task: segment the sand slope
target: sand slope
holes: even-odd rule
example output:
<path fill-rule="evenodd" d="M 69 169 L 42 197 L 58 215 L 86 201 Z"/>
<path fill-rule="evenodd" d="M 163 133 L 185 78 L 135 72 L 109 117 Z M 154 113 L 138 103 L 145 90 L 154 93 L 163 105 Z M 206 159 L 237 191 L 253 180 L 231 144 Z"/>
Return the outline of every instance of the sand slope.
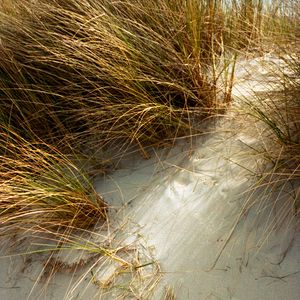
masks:
<path fill-rule="evenodd" d="M 112 206 L 110 228 L 101 229 L 94 239 L 100 243 L 102 236 L 108 235 L 123 251 L 120 255 L 126 261 L 140 260 L 140 267 L 134 270 L 120 271 L 120 263 L 105 257 L 96 257 L 81 251 L 59 253 L 55 255 L 69 267 L 59 267 L 57 273 L 45 272 L 45 261 L 51 261 L 48 253 L 31 256 L 6 257 L 1 259 L 0 282 L 0 299 L 77 299 L 169 299 L 272 300 L 295 300 L 300 298 L 300 234 L 294 221 L 290 219 L 275 223 L 281 213 L 256 205 L 246 214 L 244 209 L 250 196 L 258 198 L 267 196 L 262 193 L 250 194 L 249 189 L 255 180 L 254 174 L 262 163 L 250 148 L 258 144 L 259 130 L 255 123 L 247 124 L 242 116 L 237 116 L 234 108 L 239 106 L 241 97 L 251 97 L 253 90 L 260 91 L 267 87 L 264 82 L 275 73 L 269 68 L 284 62 L 270 56 L 242 62 L 237 67 L 237 82 L 233 91 L 236 103 L 226 117 L 210 127 L 211 133 L 197 137 L 179 140 L 174 148 L 162 150 L 150 150 L 151 160 L 144 160 L 137 154 L 128 155 L 119 162 L 117 171 L 96 181 L 96 188 Z M 2 245 L 2 255 L 11 247 L 25 251 L 31 242 L 15 244 L 11 241 Z M 279 201 L 288 201 L 290 194 L 282 192 L 276 195 Z"/>

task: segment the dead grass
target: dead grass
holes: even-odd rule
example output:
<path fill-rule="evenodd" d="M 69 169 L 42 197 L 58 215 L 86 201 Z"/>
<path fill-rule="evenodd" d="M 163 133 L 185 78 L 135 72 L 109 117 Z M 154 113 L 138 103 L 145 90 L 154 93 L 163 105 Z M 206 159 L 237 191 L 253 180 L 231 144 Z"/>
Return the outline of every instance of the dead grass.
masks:
<path fill-rule="evenodd" d="M 3 25 L 0 32 L 1 50 L 6 55 L 0 67 L 4 74 L 3 89 L 7 103 L 6 111 L 11 111 L 11 124 L 25 124 L 39 136 L 44 135 L 48 138 L 72 135 L 79 144 L 92 140 L 97 146 L 105 144 L 115 139 L 125 139 L 130 142 L 137 142 L 142 148 L 145 143 L 156 143 L 166 138 L 174 138 L 180 135 L 190 134 L 193 127 L 192 119 L 196 118 L 200 120 L 222 112 L 230 100 L 229 90 L 219 92 L 216 81 L 221 75 L 217 70 L 221 55 L 224 51 L 225 17 L 218 3 L 209 5 L 204 1 L 164 1 L 152 2 L 142 0 L 133 2 L 128 0 L 119 2 L 86 0 L 80 3 L 73 0 L 60 2 L 43 1 L 24 5 L 16 0 L 20 13 L 16 16 L 3 13 L 1 17 Z M 46 114 L 50 115 L 47 122 L 43 122 Z"/>
<path fill-rule="evenodd" d="M 252 148 L 263 163 L 261 168 L 257 172 L 257 179 L 249 192 L 244 208 L 245 212 L 254 207 L 258 217 L 268 213 L 270 219 L 264 232 L 263 241 L 275 229 L 285 224 L 295 224 L 299 223 L 300 203 L 300 131 L 300 119 L 299 50 L 296 46 L 291 53 L 291 47 L 281 48 L 281 55 L 277 58 L 278 64 L 275 69 L 272 66 L 272 73 L 271 82 L 263 82 L 270 90 L 256 93 L 254 99 L 243 99 L 246 103 L 245 109 L 247 114 L 251 116 L 253 122 L 257 123 L 260 132 L 256 147 Z M 294 45 L 298 45 L 295 36 L 291 41 Z"/>
<path fill-rule="evenodd" d="M 82 228 L 87 228 L 94 225 L 98 222 L 102 222 L 106 220 L 106 205 L 103 199 L 97 194 L 87 176 L 66 156 L 53 147 L 41 142 L 28 142 L 18 135 L 11 131 L 4 134 L 4 128 L 2 127 L 0 155 L 1 153 L 0 178 L 0 183 L 1 187 L 0 196 L 0 215 L 2 231 L 11 227 L 13 231 L 16 229 L 25 230 L 37 228 L 43 228 L 46 230 L 64 228 L 70 226 Z"/>
<path fill-rule="evenodd" d="M 112 250 L 90 243 L 73 242 L 71 232 L 75 229 L 89 229 L 99 223 L 107 221 L 107 205 L 94 189 L 90 178 L 77 158 L 84 153 L 93 156 L 99 149 L 109 152 L 116 143 L 123 149 L 129 144 L 136 144 L 147 158 L 146 145 L 160 145 L 163 141 L 200 132 L 202 121 L 223 114 L 230 104 L 235 60 L 237 51 L 244 52 L 261 47 L 263 41 L 269 40 L 268 35 L 279 40 L 286 35 L 295 35 L 291 25 L 296 23 L 295 15 L 285 14 L 285 8 L 279 4 L 272 7 L 265 7 L 262 1 L 225 1 L 181 0 L 137 1 L 81 0 L 48 1 L 0 0 L 0 135 L 0 222 L 4 233 L 28 231 L 35 233 L 52 233 L 59 244 L 63 241 L 69 247 L 106 255 L 113 259 L 120 259 Z M 299 180 L 299 141 L 294 132 L 299 132 L 299 101 L 291 106 L 293 96 L 287 96 L 286 101 L 273 109 L 271 115 L 263 109 L 255 111 L 256 116 L 266 123 L 280 146 L 276 156 L 274 174 Z M 148 297 L 156 281 L 146 274 L 148 284 L 143 291 L 139 290 L 137 282 L 144 276 L 143 271 L 147 263 L 120 266 L 107 282 L 109 289 L 120 283 L 118 275 L 131 272 L 132 277 L 125 293 Z M 50 260 L 48 266 L 51 270 L 68 266 Z M 172 289 L 167 289 L 165 298 L 175 299 Z M 286 106 L 282 117 L 278 120 L 276 114 L 282 111 L 282 105 Z M 92 281 L 96 286 L 100 281 L 92 274 Z M 298 210 L 299 202 L 295 202 L 295 206 Z M 46 247 L 44 251 L 55 251 Z"/>
<path fill-rule="evenodd" d="M 10 7 L 6 1 L 2 1 L 0 37 L 0 53 L 3 58 L 0 64 L 1 98 L 5 104 L 1 114 L 22 136 L 32 134 L 62 149 L 66 143 L 76 150 L 92 145 L 94 149 L 118 140 L 137 144 L 142 150 L 145 145 L 159 143 L 163 140 L 199 132 L 194 125 L 200 121 L 222 113 L 230 103 L 235 54 L 236 49 L 244 51 L 262 40 L 265 34 L 276 30 L 275 25 L 266 25 L 268 17 L 279 16 L 278 10 L 264 7 L 262 1 L 229 1 L 209 2 L 200 0 L 178 1 L 171 0 L 149 1 L 116 1 L 96 0 L 52 2 L 45 0 L 28 2 L 14 0 Z"/>
<path fill-rule="evenodd" d="M 261 182 L 271 194 L 278 193 L 279 190 L 283 192 L 288 190 L 293 200 L 292 203 L 295 215 L 299 214 L 300 202 L 299 194 L 300 172 L 300 109 L 299 68 L 299 57 L 287 56 L 286 62 L 292 72 L 289 74 L 283 74 L 284 86 L 282 90 L 278 92 L 272 92 L 259 96 L 257 105 L 250 105 L 253 116 L 264 123 L 266 127 L 264 134 L 265 138 L 264 149 L 264 155 L 269 162 L 269 166 L 272 165 L 262 176 L 263 177 Z"/>

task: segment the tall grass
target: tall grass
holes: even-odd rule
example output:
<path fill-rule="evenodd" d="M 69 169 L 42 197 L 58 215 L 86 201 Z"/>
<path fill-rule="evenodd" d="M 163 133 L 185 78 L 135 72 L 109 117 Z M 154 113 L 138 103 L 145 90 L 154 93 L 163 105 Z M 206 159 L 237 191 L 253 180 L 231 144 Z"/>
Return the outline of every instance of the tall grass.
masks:
<path fill-rule="evenodd" d="M 279 222 L 294 219 L 294 216 L 299 217 L 300 209 L 300 121 L 300 75 L 299 46 L 295 43 L 296 46 L 290 54 L 291 48 L 287 48 L 289 52 L 283 52 L 282 59 L 284 62 L 284 70 L 277 69 L 276 80 L 280 82 L 280 76 L 282 81 L 281 89 L 262 93 L 257 93 L 255 101 L 249 101 L 247 113 L 259 121 L 263 129 L 262 134 L 263 142 L 258 150 L 262 155 L 264 159 L 267 163 L 267 167 L 260 172 L 258 181 L 255 185 L 254 190 L 259 192 L 261 196 L 256 200 L 257 193 L 253 194 L 248 201 L 250 207 L 257 203 L 261 209 L 270 208 L 278 213 L 278 220 L 271 226 L 277 226 Z"/>
<path fill-rule="evenodd" d="M 14 0 L 13 13 L 4 0 L 2 4 L 4 11 L 0 16 L 0 51 L 3 58 L 0 63 L 2 99 L 6 102 L 3 113 L 11 116 L 10 121 L 14 126 L 26 125 L 25 131 L 31 131 L 51 142 L 61 141 L 71 143 L 73 147 L 93 141 L 96 148 L 118 138 L 141 145 L 159 143 L 163 139 L 189 134 L 195 129 L 195 122 L 223 112 L 230 102 L 231 82 L 233 78 L 230 74 L 231 57 L 236 50 L 245 50 L 262 36 L 262 31 L 271 32 L 264 24 L 266 18 L 262 1 L 239 1 L 167 0 L 153 1 L 137 0 L 109 1 L 83 0 L 26 2 Z M 227 83 L 221 87 L 220 79 L 225 76 Z"/>
<path fill-rule="evenodd" d="M 93 153 L 105 145 L 108 149 L 112 142 L 136 143 L 143 151 L 144 145 L 160 143 L 164 139 L 173 139 L 180 135 L 192 134 L 195 129 L 194 123 L 223 112 L 230 103 L 231 79 L 227 50 L 233 36 L 226 28 L 228 20 L 223 2 L 161 0 L 157 1 L 108 1 L 104 0 L 24 1 L 16 0 L 12 2 L 0 1 L 0 67 L 1 177 L 1 221 L 4 226 L 28 228 L 38 226 L 48 228 L 59 226 L 86 227 L 96 223 L 99 218 L 105 220 L 105 204 L 102 198 L 97 196 L 87 176 L 75 162 L 75 157 L 70 157 L 86 151 Z M 223 74 L 228 74 L 228 81 L 225 88 L 217 85 Z"/>
<path fill-rule="evenodd" d="M 237 53 L 244 53 L 261 46 L 270 36 L 279 40 L 280 34 L 297 35 L 292 26 L 296 21 L 296 17 L 278 2 L 275 6 L 268 6 L 261 0 L 225 1 L 181 0 L 123 0 L 119 1 L 101 0 L 44 0 L 34 1 L 12 0 L 0 0 L 0 199 L 0 222 L 3 230 L 7 233 L 24 230 L 54 232 L 57 239 L 76 241 L 71 247 L 81 247 L 67 229 L 81 228 L 87 230 L 99 222 L 107 222 L 107 205 L 102 197 L 96 194 L 89 176 L 77 161 L 77 156 L 84 153 L 93 154 L 100 149 L 111 150 L 112 145 L 136 144 L 147 157 L 144 148 L 148 145 L 157 145 L 165 140 L 200 132 L 202 121 L 224 113 L 231 102 L 231 91 L 234 75 L 234 64 Z M 264 110 L 256 111 L 258 118 L 266 120 L 279 142 L 286 141 L 295 134 L 284 130 L 273 112 L 264 119 Z M 291 166 L 289 159 L 296 160 L 296 169 L 280 172 L 288 172 L 299 179 L 299 143 L 291 139 L 289 143 L 284 144 L 285 162 L 282 166 Z M 289 128 L 291 114 L 299 121 L 295 106 L 288 106 L 283 124 Z M 85 248 L 95 252 L 94 245 Z M 165 297 L 173 298 L 171 290 Z M 108 250 L 100 247 L 97 251 Z"/>
<path fill-rule="evenodd" d="M 8 230 L 12 229 L 13 233 L 18 229 L 21 231 L 32 230 L 64 230 L 69 227 L 89 228 L 99 222 L 104 222 L 106 219 L 106 205 L 102 198 L 96 193 L 88 177 L 73 163 L 71 159 L 52 146 L 39 141 L 35 143 L 27 141 L 12 131 L 7 132 L 5 128 L 1 127 L 2 131 L 0 138 L 0 219 L 2 232 Z"/>
<path fill-rule="evenodd" d="M 217 24 L 222 12 L 219 5 L 202 1 L 132 1 L 126 0 L 117 2 L 88 0 L 49 1 L 45 0 L 24 2 L 16 0 L 10 3 L 2 0 L 0 16 L 0 79 L 1 165 L 1 220 L 4 225 L 25 227 L 38 226 L 45 227 L 62 226 L 85 227 L 96 222 L 99 217 L 105 220 L 105 203 L 96 194 L 88 178 L 69 156 L 88 150 L 92 144 L 95 150 L 116 140 L 137 143 L 142 149 L 146 143 L 159 143 L 165 138 L 174 138 L 179 135 L 192 133 L 192 114 L 203 120 L 229 104 L 229 93 L 225 91 L 223 100 L 218 98 L 217 81 L 217 61 L 223 51 L 222 36 L 224 23 Z"/>
<path fill-rule="evenodd" d="M 0 35 L 2 47 L 5 57 L 1 64 L 0 69 L 4 75 L 4 98 L 10 101 L 7 108 L 16 119 L 10 120 L 16 123 L 30 123 L 30 128 L 40 136 L 42 131 L 56 136 L 67 128 L 79 139 L 97 139 L 98 145 L 113 139 L 125 138 L 131 142 L 145 143 L 144 142 L 156 143 L 165 138 L 173 138 L 179 135 L 190 133 L 192 125 L 190 115 L 196 115 L 198 119 L 204 119 L 218 112 L 226 106 L 230 98 L 227 91 L 221 95 L 216 83 L 221 74 L 215 70 L 220 61 L 220 54 L 224 52 L 223 37 L 225 30 L 225 22 L 221 4 L 203 1 L 120 1 L 116 2 L 87 0 L 78 2 L 73 0 L 52 2 L 44 0 L 37 3 L 24 3 L 16 1 L 19 13 L 15 15 L 2 14 Z M 40 126 L 44 119 L 43 113 L 50 114 L 47 122 Z M 27 116 L 34 111 L 34 116 Z"/>

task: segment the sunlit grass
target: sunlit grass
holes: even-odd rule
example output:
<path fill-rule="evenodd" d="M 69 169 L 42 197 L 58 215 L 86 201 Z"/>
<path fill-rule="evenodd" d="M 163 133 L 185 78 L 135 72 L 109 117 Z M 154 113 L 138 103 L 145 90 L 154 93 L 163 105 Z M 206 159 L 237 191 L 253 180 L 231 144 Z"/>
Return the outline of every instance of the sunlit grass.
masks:
<path fill-rule="evenodd" d="M 119 248 L 111 248 L 75 237 L 71 232 L 81 229 L 91 230 L 96 224 L 107 222 L 107 205 L 104 199 L 96 193 L 85 165 L 80 163 L 82 157 L 92 156 L 88 164 L 103 151 L 112 152 L 112 145 L 117 145 L 122 151 L 129 144 L 137 145 L 144 157 L 149 158 L 146 147 L 150 145 L 161 145 L 165 140 L 172 141 L 181 136 L 187 136 L 203 132 L 202 122 L 224 114 L 232 102 L 231 95 L 237 56 L 266 49 L 276 52 L 285 40 L 294 41 L 298 19 L 293 1 L 273 1 L 272 6 L 260 1 L 246 1 L 161 0 L 157 1 L 131 0 L 114 1 L 104 0 L 25 1 L 18 0 L 12 1 L 0 0 L 0 135 L 0 221 L 3 232 L 8 234 L 12 232 L 51 233 L 59 243 L 50 248 L 43 244 L 41 251 L 80 250 L 109 257 L 129 269 L 138 269 L 137 265 L 124 261 L 118 254 Z M 257 107 L 251 103 L 248 113 L 265 124 L 268 139 L 272 140 L 272 147 L 264 150 L 275 167 L 258 183 L 272 188 L 272 183 L 288 182 L 299 183 L 299 57 L 289 56 L 288 61 L 298 78 L 285 78 L 286 86 L 280 100 L 262 101 Z M 294 207 L 299 212 L 299 193 L 296 187 Z M 166 298 L 174 299 L 172 288 L 166 291 Z"/>
<path fill-rule="evenodd" d="M 10 130 L 9 132 L 1 134 L 0 151 L 1 156 L 0 171 L 0 183 L 1 187 L 0 194 L 0 210 L 1 230 L 7 229 L 34 230 L 35 227 L 49 229 L 64 229 L 69 226 L 81 228 L 87 228 L 106 220 L 106 205 L 104 201 L 95 191 L 92 184 L 87 175 L 66 156 L 53 147 L 38 141 L 36 143 L 26 141 L 21 137 Z M 5 128 L 2 128 L 3 133 Z"/>
<path fill-rule="evenodd" d="M 216 83 L 222 74 L 217 71 L 218 65 L 225 62 L 219 58 L 224 52 L 225 19 L 222 22 L 222 10 L 218 4 L 209 5 L 204 1 L 134 1 L 121 1 L 117 2 L 88 0 L 78 3 L 74 1 L 66 1 L 62 3 L 39 1 L 39 5 L 26 3 L 26 7 L 17 2 L 21 13 L 17 16 L 2 15 L 3 26 L 0 35 L 5 55 L 1 68 L 4 73 L 4 94 L 12 103 L 8 104 L 6 109 L 12 112 L 11 122 L 16 123 L 20 120 L 41 136 L 43 127 L 47 137 L 61 134 L 69 131 L 81 143 L 85 140 L 92 140 L 98 145 L 120 138 L 140 145 L 159 142 L 163 139 L 189 134 L 193 126 L 191 119 L 197 118 L 200 120 L 222 112 L 230 100 L 229 90 L 220 90 Z M 49 113 L 50 119 L 41 126 L 36 126 L 46 118 L 42 113 Z M 32 116 L 28 116 L 33 110 L 38 112 Z"/>

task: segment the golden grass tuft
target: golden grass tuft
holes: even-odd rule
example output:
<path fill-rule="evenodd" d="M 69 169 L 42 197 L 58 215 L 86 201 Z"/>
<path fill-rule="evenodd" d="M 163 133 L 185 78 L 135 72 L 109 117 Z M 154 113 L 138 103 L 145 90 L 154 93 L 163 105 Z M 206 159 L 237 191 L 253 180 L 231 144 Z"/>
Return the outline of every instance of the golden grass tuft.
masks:
<path fill-rule="evenodd" d="M 86 174 L 72 162 L 70 158 L 63 154 L 53 147 L 41 142 L 29 142 L 18 135 L 11 131 L 5 133 L 2 127 L 3 133 L 1 134 L 0 149 L 1 160 L 0 167 L 0 214 L 1 228 L 4 232 L 7 229 L 33 230 L 37 228 L 48 230 L 66 229 L 67 227 L 89 228 L 97 223 L 106 221 L 106 205 L 102 198 L 97 194 Z"/>
<path fill-rule="evenodd" d="M 77 158 L 83 154 L 92 156 L 99 151 L 111 152 L 113 146 L 118 145 L 122 151 L 129 144 L 137 144 L 146 158 L 145 146 L 200 132 L 202 121 L 224 113 L 230 104 L 236 54 L 263 48 L 265 40 L 297 35 L 292 26 L 298 22 L 290 7 L 282 6 L 281 1 L 271 7 L 266 6 L 262 0 L 252 1 L 157 0 L 123 0 L 119 1 L 101 0 L 30 0 L 0 0 L 0 221 L 2 233 L 28 232 L 35 234 L 45 233 L 50 235 L 53 246 L 36 251 L 58 251 L 63 248 L 81 250 L 106 256 L 122 264 L 107 282 L 107 286 L 112 288 L 122 274 L 132 273 L 133 277 L 128 285 L 126 293 L 148 297 L 158 280 L 143 272 L 154 262 L 136 260 L 138 264 L 127 264 L 117 252 L 107 245 L 84 240 L 77 236 L 75 231 L 85 230 L 91 233 L 94 225 L 107 221 L 107 205 L 102 197 L 97 194 L 89 177 Z M 294 107 L 293 96 L 288 96 L 279 106 L 275 105 L 271 110 L 259 107 L 255 108 L 255 116 L 266 123 L 279 150 L 272 153 L 276 167 L 271 173 L 278 175 L 276 181 L 291 179 L 299 180 L 299 113 L 299 97 Z M 62 262 L 49 260 L 50 274 L 55 268 L 77 269 L 77 264 L 66 265 Z M 135 291 L 136 283 L 144 276 L 149 281 L 144 291 Z M 171 288 L 166 291 L 165 299 L 176 299 Z M 96 286 L 102 282 L 92 273 L 92 281 Z M 153 267 L 155 275 L 160 275 L 158 266 Z M 281 113 L 285 107 L 283 117 L 277 118 L 277 113 Z M 295 205 L 299 212 L 299 201 Z"/>
<path fill-rule="evenodd" d="M 52 2 L 42 0 L 37 3 L 33 2 L 24 4 L 17 0 L 18 15 L 4 14 L 0 17 L 3 25 L 0 30 L 1 50 L 5 55 L 0 67 L 3 74 L 4 98 L 8 102 L 6 110 L 12 110 L 11 122 L 18 123 L 20 119 L 39 135 L 46 131 L 47 138 L 50 132 L 55 136 L 67 129 L 80 140 L 96 138 L 98 145 L 114 139 L 126 139 L 131 142 L 146 143 L 156 143 L 165 138 L 174 138 L 179 135 L 190 134 L 194 115 L 200 120 L 223 111 L 229 101 L 229 91 L 223 91 L 223 97 L 218 89 L 216 81 L 222 75 L 216 71 L 220 55 L 224 52 L 223 37 L 225 33 L 222 8 L 217 4 L 208 4 L 204 1 L 131 1 L 127 0 L 115 2 L 87 0 L 78 2 L 73 0 Z M 42 113 L 49 113 L 48 121 L 39 126 L 45 118 Z M 38 111 L 32 116 L 27 116 L 33 111 Z"/>
<path fill-rule="evenodd" d="M 281 90 L 264 93 L 258 93 L 255 102 L 248 102 L 249 114 L 253 117 L 260 121 L 264 129 L 262 134 L 263 138 L 262 149 L 258 149 L 267 163 L 268 167 L 259 174 L 259 180 L 256 185 L 263 197 L 270 200 L 268 201 L 264 200 L 265 205 L 278 209 L 278 205 L 281 206 L 280 211 L 280 220 L 284 220 L 289 216 L 299 215 L 300 211 L 300 129 L 300 86 L 299 82 L 300 70 L 299 54 L 285 54 L 284 59 L 289 72 L 282 70 L 282 79 L 283 85 Z M 283 202 L 279 199 L 285 199 L 288 194 L 288 200 Z"/>
<path fill-rule="evenodd" d="M 77 149 L 87 143 L 97 148 L 117 140 L 138 144 L 143 149 L 144 145 L 160 143 L 164 139 L 170 139 L 199 132 L 199 127 L 194 124 L 213 116 L 222 114 L 231 101 L 231 91 L 236 50 L 246 51 L 261 42 L 265 35 L 275 32 L 280 25 L 268 24 L 268 19 L 275 15 L 282 22 L 284 14 L 263 5 L 262 1 L 245 1 L 163 0 L 157 1 L 133 0 L 111 1 L 106 0 L 28 1 L 14 0 L 10 7 L 6 1 L 2 1 L 0 36 L 0 53 L 3 58 L 0 63 L 0 98 L 5 103 L 1 114 L 10 118 L 6 121 L 16 128 L 23 127 L 22 135 L 32 133 L 61 148 L 66 143 Z"/>

